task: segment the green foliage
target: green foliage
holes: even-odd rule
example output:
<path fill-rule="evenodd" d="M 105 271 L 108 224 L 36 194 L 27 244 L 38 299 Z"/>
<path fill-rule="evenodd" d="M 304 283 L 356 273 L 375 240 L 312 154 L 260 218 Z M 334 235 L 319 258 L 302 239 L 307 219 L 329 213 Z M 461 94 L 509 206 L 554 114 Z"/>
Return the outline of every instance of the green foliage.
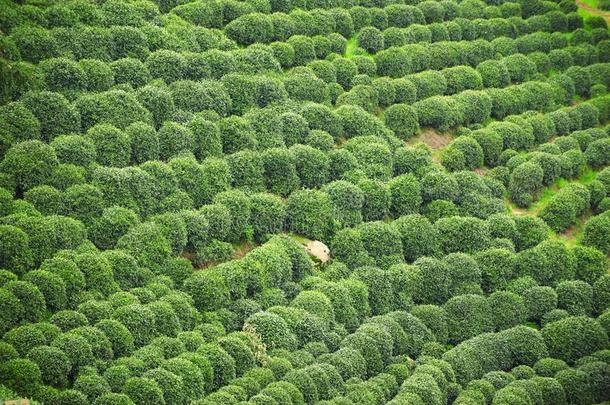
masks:
<path fill-rule="evenodd" d="M 29 92 L 22 98 L 22 102 L 34 115 L 40 124 L 40 132 L 43 140 L 47 141 L 51 141 L 55 136 L 77 132 L 81 124 L 79 113 L 62 94 L 46 91 L 40 91 L 38 92 Z"/>
<path fill-rule="evenodd" d="M 172 157 L 185 152 L 192 152 L 194 149 L 195 139 L 194 135 L 190 129 L 174 122 L 166 121 L 161 127 L 158 132 L 160 158 L 164 160 L 168 160 Z"/>
<path fill-rule="evenodd" d="M 552 287 L 544 286 L 533 286 L 525 291 L 523 295 L 524 303 L 527 310 L 528 318 L 539 322 L 545 314 L 552 310 L 556 309 L 558 297 L 556 292 Z"/>
<path fill-rule="evenodd" d="M 2 171 L 12 176 L 17 187 L 24 191 L 31 188 L 45 183 L 46 179 L 50 177 L 52 171 L 58 163 L 57 157 L 54 151 L 49 145 L 45 144 L 40 141 L 33 140 L 31 141 L 26 141 L 16 144 L 9 149 L 0 164 Z"/>
<path fill-rule="evenodd" d="M 158 50 L 148 55 L 146 62 L 146 66 L 148 70 L 153 78 L 161 78 L 168 84 L 177 80 L 181 80 L 183 78 L 185 67 L 185 61 L 183 56 L 177 52 L 166 50 Z"/>
<path fill-rule="evenodd" d="M 41 383 L 41 372 L 36 363 L 26 359 L 15 359 L 4 362 L 0 368 L 0 374 L 7 387 L 14 390 L 14 391 L 23 396 L 28 396 L 34 394 L 35 385 Z"/>
<path fill-rule="evenodd" d="M 363 245 L 366 250 L 375 260 L 378 265 L 382 267 L 387 267 L 392 264 L 402 263 L 403 259 L 403 255 L 400 234 L 396 229 L 387 224 L 379 221 L 360 224 L 357 228 L 361 235 Z"/>
<path fill-rule="evenodd" d="M 593 290 L 591 286 L 584 281 L 576 280 L 571 280 L 559 283 L 556 288 L 558 300 L 558 307 L 565 310 L 570 314 L 575 316 L 584 315 L 588 315 L 592 312 L 593 302 Z"/>
<path fill-rule="evenodd" d="M 453 216 L 455 217 L 442 218 L 435 222 L 434 226 L 439 236 L 439 241 L 444 253 L 463 252 L 471 253 L 486 248 L 489 242 L 489 231 L 483 221 L 479 219 L 470 217 L 463 217 Z"/>
<path fill-rule="evenodd" d="M 67 303 L 67 298 L 65 282 L 59 275 L 43 270 L 29 271 L 24 277 L 24 280 L 29 282 L 36 286 L 41 293 L 43 294 L 47 308 L 52 311 L 64 309 Z"/>
<path fill-rule="evenodd" d="M 300 190 L 292 193 L 287 201 L 286 210 L 289 219 L 287 225 L 288 229 L 296 233 L 301 234 L 312 239 L 326 240 L 331 230 L 332 207 L 331 202 L 327 194 L 323 192 L 312 190 Z"/>
<path fill-rule="evenodd" d="M 46 344 L 46 338 L 42 332 L 31 325 L 22 325 L 11 330 L 6 333 L 3 338 L 9 344 L 23 357 L 32 349 L 38 346 Z"/>
<path fill-rule="evenodd" d="M 130 124 L 137 121 L 148 122 L 150 119 L 150 113 L 141 105 L 133 94 L 122 90 L 111 90 L 106 92 L 83 95 L 76 100 L 75 104 L 81 116 L 81 122 L 83 131 L 99 123 L 105 123 L 113 125 L 119 128 L 125 128 Z"/>
<path fill-rule="evenodd" d="M 100 217 L 95 223 L 90 231 L 90 236 L 93 242 L 99 247 L 105 249 L 112 249 L 120 237 L 126 234 L 131 228 L 139 223 L 139 217 L 134 211 L 127 208 L 119 207 L 110 207 L 105 209 Z"/>
<path fill-rule="evenodd" d="M 158 384 L 153 379 L 140 377 L 132 377 L 126 381 L 123 391 L 135 403 L 149 404 L 160 403 L 164 403 L 163 393 Z"/>
<path fill-rule="evenodd" d="M 493 319 L 496 331 L 504 330 L 522 324 L 526 318 L 526 308 L 523 299 L 518 295 L 514 293 L 506 291 L 496 291 L 489 296 L 488 299 L 491 310 L 493 314 Z"/>
<path fill-rule="evenodd" d="M 287 323 L 278 315 L 267 312 L 260 312 L 253 315 L 246 320 L 246 324 L 252 326 L 256 332 L 260 335 L 263 342 L 270 348 L 284 348 L 289 349 L 293 348 L 297 340 L 290 330 Z"/>
<path fill-rule="evenodd" d="M 570 317 L 554 322 L 547 324 L 542 330 L 542 334 L 548 347 L 551 356 L 565 361 L 571 364 L 579 358 L 590 354 L 607 345 L 607 336 L 605 332 L 596 320 L 590 318 L 579 316 L 581 317 Z M 582 338 L 586 335 L 586 339 Z"/>
<path fill-rule="evenodd" d="M 116 358 L 120 357 L 130 355 L 134 349 L 134 340 L 133 336 L 127 327 L 119 321 L 114 319 L 102 319 L 94 326 L 103 332 L 111 343 L 113 352 Z"/>
<path fill-rule="evenodd" d="M 38 65 L 42 72 L 47 88 L 52 91 L 61 92 L 68 94 L 72 92 L 77 92 L 84 89 L 85 85 L 85 72 L 78 63 L 66 58 L 51 58 L 43 61 Z"/>
<path fill-rule="evenodd" d="M 388 47 L 388 48 L 379 52 L 375 56 L 375 62 L 377 66 L 377 73 L 381 76 L 387 76 L 396 79 L 398 79 L 412 72 L 413 70 L 413 64 L 412 59 L 408 52 L 405 49 L 397 47 Z M 418 83 L 415 83 L 417 88 Z"/>
<path fill-rule="evenodd" d="M 51 144 L 58 158 L 59 162 L 64 163 L 72 164 L 80 166 L 87 166 L 96 160 L 96 149 L 95 145 L 91 139 L 78 135 L 62 135 L 55 138 Z"/>
<path fill-rule="evenodd" d="M 65 387 L 67 384 L 68 376 L 71 366 L 68 358 L 64 352 L 58 348 L 46 346 L 38 346 L 28 351 L 27 358 L 37 364 L 40 370 L 42 382 L 46 384 L 58 387 Z"/>
<path fill-rule="evenodd" d="M 308 188 L 313 188 L 320 187 L 326 183 L 328 178 L 328 165 L 329 167 L 328 157 L 320 150 L 307 145 L 293 145 L 290 149 L 295 158 L 296 168 L 298 175 L 302 185 Z M 329 134 L 324 133 L 332 143 L 332 138 Z M 317 130 L 315 132 L 323 132 Z M 307 140 L 311 140 L 310 136 Z M 312 136 L 314 133 L 312 130 Z"/>
<path fill-rule="evenodd" d="M 390 191 L 391 199 L 391 211 L 396 217 L 413 213 L 417 213 L 422 202 L 420 184 L 413 174 L 404 174 L 394 178 L 387 184 Z"/>
<path fill-rule="evenodd" d="M 447 314 L 449 337 L 450 342 L 458 343 L 485 332 L 491 332 L 494 328 L 494 314 L 490 305 L 486 298 L 478 295 L 460 295 L 449 299 L 443 306 Z"/>
<path fill-rule="evenodd" d="M 358 35 L 357 39 L 358 45 L 366 51 L 370 53 L 376 53 L 384 48 L 384 36 L 380 30 L 372 26 L 368 26 L 361 29 Z"/>
<path fill-rule="evenodd" d="M 225 31 L 228 37 L 243 45 L 249 45 L 256 42 L 260 42 L 265 43 L 270 41 L 273 31 L 273 27 L 271 19 L 267 15 L 260 13 L 251 13 L 242 16 L 232 21 L 225 27 Z"/>
<path fill-rule="evenodd" d="M 328 97 L 328 89 L 324 81 L 313 75 L 306 73 L 294 73 L 284 79 L 284 85 L 289 96 L 293 99 L 303 101 L 311 101 L 317 103 L 324 103 Z"/>
<path fill-rule="evenodd" d="M 588 164 L 595 168 L 602 167 L 608 164 L 608 160 L 607 156 L 610 151 L 610 144 L 607 138 L 599 139 L 592 142 L 588 145 L 585 151 L 585 155 L 587 159 Z"/>
<path fill-rule="evenodd" d="M 327 193 L 333 208 L 333 217 L 338 222 L 340 227 L 351 226 L 358 225 L 362 220 L 362 215 L 361 211 L 364 203 L 364 194 L 359 187 L 349 182 L 341 180 L 329 183 L 323 189 Z"/>
<path fill-rule="evenodd" d="M 263 193 L 252 195 L 251 199 L 252 207 L 252 223 L 255 239 L 262 240 L 266 238 L 266 235 L 276 233 L 283 230 L 286 213 L 285 203 L 278 197 L 271 194 Z"/>
<path fill-rule="evenodd" d="M 97 59 L 81 59 L 78 63 L 84 74 L 84 87 L 89 91 L 107 91 L 114 83 L 114 74 L 110 66 L 104 62 Z"/>
<path fill-rule="evenodd" d="M 171 251 L 171 246 L 163 234 L 161 227 L 152 223 L 143 223 L 133 227 L 124 235 L 119 238 L 115 248 L 122 249 L 131 254 L 137 260 L 139 265 L 150 268 L 152 270 L 158 268 Z"/>
<path fill-rule="evenodd" d="M 404 403 L 425 404 L 574 404 L 606 402 L 610 289 L 608 266 L 608 154 L 608 36 L 603 18 L 583 17 L 574 2 L 441 2 L 295 0 L 78 2 L 7 2 L 0 7 L 2 93 L 0 119 L 0 399 L 63 404 L 291 404 Z M 330 261 L 313 260 L 314 239 L 329 246 Z"/>
<path fill-rule="evenodd" d="M 516 167 L 514 171 L 511 174 L 509 185 L 509 193 L 513 201 L 518 205 L 522 207 L 527 207 L 533 202 L 533 194 L 542 187 L 543 171 L 536 163 L 526 162 Z"/>
<path fill-rule="evenodd" d="M 482 280 L 482 287 L 484 291 L 489 292 L 504 290 L 508 282 L 515 276 L 515 255 L 507 249 L 497 248 L 493 248 L 476 253 L 475 258 L 481 268 Z"/>
<path fill-rule="evenodd" d="M 150 160 L 157 160 L 159 156 L 159 136 L 153 127 L 147 124 L 138 122 L 130 125 L 126 128 L 125 132 L 130 139 L 132 155 L 131 160 L 136 163 L 143 163 Z"/>
<path fill-rule="evenodd" d="M 443 164 L 449 169 L 457 170 L 462 169 L 459 165 L 456 167 L 455 159 L 463 160 L 463 168 L 470 170 L 480 167 L 483 163 L 484 153 L 482 147 L 478 144 L 477 140 L 469 136 L 462 136 L 451 142 L 451 143 L 444 152 L 443 159 Z M 460 157 L 454 157 L 455 153 Z M 449 162 L 446 162 L 445 159 L 449 159 Z"/>
<path fill-rule="evenodd" d="M 87 137 L 92 140 L 96 150 L 97 162 L 102 165 L 107 166 L 123 167 L 128 165 L 131 157 L 131 143 L 129 137 L 121 130 L 109 124 L 99 124 L 87 130 Z"/>
<path fill-rule="evenodd" d="M 520 217 L 518 216 L 514 218 L 516 227 L 515 246 L 518 250 L 523 250 L 535 246 L 547 238 L 549 229 L 547 225 L 540 218 L 530 217 Z"/>
<path fill-rule="evenodd" d="M 419 121 L 420 127 L 431 127 L 439 129 L 441 131 L 446 131 L 456 124 L 456 118 L 455 111 L 448 99 L 440 96 L 432 96 L 416 102 L 413 106 L 416 110 Z M 420 89 L 418 89 L 418 98 L 420 93 Z M 435 81 L 431 77 L 430 81 Z"/>
<path fill-rule="evenodd" d="M 608 225 L 610 225 L 610 215 L 603 213 L 590 219 L 585 225 L 583 232 L 583 243 L 584 245 L 593 247 L 605 253 L 610 252 L 610 238 L 607 233 Z"/>
<path fill-rule="evenodd" d="M 29 282 L 23 281 L 10 281 L 3 287 L 13 294 L 19 302 L 22 311 L 17 318 L 19 320 L 31 322 L 36 322 L 41 321 L 46 310 L 46 303 L 43 295 L 35 285 Z"/>
<path fill-rule="evenodd" d="M 134 344 L 137 346 L 142 346 L 148 344 L 156 334 L 155 327 L 155 314 L 151 309 L 139 304 L 131 304 L 116 309 L 113 315 L 113 317 L 124 325 L 134 338 Z"/>
<path fill-rule="evenodd" d="M 215 275 L 203 273 L 197 273 L 185 280 L 183 289 L 192 296 L 196 307 L 200 310 L 214 310 L 222 307 L 227 304 L 228 296 L 228 288 L 225 283 L 224 279 Z"/>
<path fill-rule="evenodd" d="M 231 98 L 220 82 L 207 80 L 203 80 L 196 82 L 188 80 L 180 80 L 172 83 L 169 88 L 176 107 L 188 111 L 195 112 L 207 110 L 212 110 L 222 116 L 228 115 L 232 107 L 232 103 Z"/>
<path fill-rule="evenodd" d="M 19 141 L 31 139 L 40 139 L 40 123 L 34 114 L 21 102 L 12 102 L 0 107 L 0 127 L 5 138 L 2 144 L 2 153 L 6 152 L 6 148 L 15 141 Z"/>
<path fill-rule="evenodd" d="M 430 257 L 421 257 L 414 262 L 414 266 L 418 267 L 421 284 L 415 296 L 415 301 L 424 304 L 441 304 L 448 300 L 449 294 L 449 289 L 452 282 L 449 268 L 446 262 Z"/>
<path fill-rule="evenodd" d="M 407 139 L 416 134 L 419 128 L 417 112 L 410 106 L 405 104 L 394 104 L 385 111 L 384 117 L 386 125 L 396 133 L 401 139 Z"/>
<path fill-rule="evenodd" d="M 92 374 L 90 375 L 81 375 L 76 379 L 74 384 L 74 388 L 81 392 L 86 396 L 89 401 L 93 400 L 100 396 L 105 394 L 110 393 L 110 388 L 108 384 L 103 377 Z"/>
<path fill-rule="evenodd" d="M 556 231 L 564 231 L 575 221 L 576 217 L 582 215 L 589 205 L 590 195 L 589 191 L 583 186 L 577 185 L 563 189 L 553 197 L 551 201 L 544 207 L 540 215 L 550 227 Z"/>
<path fill-rule="evenodd" d="M 170 119 L 175 108 L 172 94 L 166 89 L 155 86 L 147 85 L 137 89 L 136 95 L 138 102 L 150 112 L 156 128 L 160 127 L 163 122 Z"/>
<path fill-rule="evenodd" d="M 275 194 L 287 196 L 299 186 L 299 178 L 296 169 L 296 164 L 294 155 L 289 150 L 281 148 L 273 148 L 263 151 L 261 158 L 263 163 L 264 173 L 267 190 Z"/>
<path fill-rule="evenodd" d="M 32 257 L 32 253 L 29 246 L 28 239 L 28 235 L 20 229 L 10 225 L 0 225 L 0 246 L 2 246 L 0 258 L 0 267 L 12 269 L 17 274 L 23 273 L 31 267 Z"/>

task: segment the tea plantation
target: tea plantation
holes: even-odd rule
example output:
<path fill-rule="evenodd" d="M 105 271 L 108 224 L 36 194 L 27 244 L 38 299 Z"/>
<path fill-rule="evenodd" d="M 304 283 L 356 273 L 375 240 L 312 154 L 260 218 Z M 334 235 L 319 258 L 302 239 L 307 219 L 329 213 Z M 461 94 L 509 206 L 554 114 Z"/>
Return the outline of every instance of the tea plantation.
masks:
<path fill-rule="evenodd" d="M 610 403 L 610 60 L 609 1 L 601 0 L 0 0 L 0 402 L 61 405 L 553 405 Z"/>

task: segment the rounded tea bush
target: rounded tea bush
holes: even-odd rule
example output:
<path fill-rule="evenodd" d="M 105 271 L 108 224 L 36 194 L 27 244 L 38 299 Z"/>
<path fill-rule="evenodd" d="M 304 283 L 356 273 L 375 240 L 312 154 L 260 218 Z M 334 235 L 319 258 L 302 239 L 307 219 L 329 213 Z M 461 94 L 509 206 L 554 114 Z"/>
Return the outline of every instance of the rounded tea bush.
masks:
<path fill-rule="evenodd" d="M 296 341 L 295 337 L 290 330 L 287 323 L 279 315 L 267 312 L 260 312 L 253 315 L 246 320 L 246 324 L 251 326 L 260 334 L 263 341 L 271 348 L 284 348 L 289 349 L 294 348 Z"/>
<path fill-rule="evenodd" d="M 540 321 L 545 314 L 557 308 L 557 294 L 552 287 L 544 286 L 534 286 L 524 291 L 523 296 L 528 318 L 535 321 Z"/>
<path fill-rule="evenodd" d="M 160 404 L 164 404 L 163 392 L 157 383 L 153 379 L 141 377 L 132 377 L 126 381 L 123 391 L 134 403 L 151 404 L 155 403 Z"/>
<path fill-rule="evenodd" d="M 461 295 L 449 299 L 443 306 L 447 314 L 449 335 L 449 341 L 458 343 L 485 332 L 491 332 L 494 327 L 494 319 L 492 310 L 490 305 L 486 298 L 478 295 Z"/>
<path fill-rule="evenodd" d="M 394 131 L 396 135 L 405 140 L 410 138 L 418 132 L 419 128 L 419 123 L 416 110 L 412 107 L 406 104 L 394 104 L 385 110 L 384 117 L 385 123 L 387 127 Z"/>
<path fill-rule="evenodd" d="M 19 228 L 9 225 L 0 225 L 0 245 L 2 248 L 0 255 L 0 267 L 6 269 L 10 269 L 17 274 L 21 274 L 28 270 L 32 263 L 33 257 L 29 245 L 29 236 Z"/>
<path fill-rule="evenodd" d="M 40 124 L 40 132 L 43 140 L 48 141 L 52 141 L 54 137 L 79 131 L 81 124 L 79 113 L 76 109 L 62 94 L 48 91 L 40 91 L 38 92 L 28 92 L 21 100 L 24 104 L 34 115 Z"/>
<path fill-rule="evenodd" d="M 12 176 L 17 187 L 23 191 L 46 183 L 47 179 L 51 177 L 52 172 L 58 163 L 57 155 L 51 146 L 40 141 L 32 140 L 14 144 L 6 153 L 0 165 L 2 171 Z"/>
<path fill-rule="evenodd" d="M 579 280 L 569 280 L 567 281 L 563 281 L 557 285 L 555 289 L 558 297 L 558 307 L 565 310 L 572 315 L 576 316 L 581 315 L 590 315 L 593 309 L 593 288 L 586 282 Z"/>
<path fill-rule="evenodd" d="M 22 396 L 31 396 L 34 392 L 36 384 L 41 384 L 41 372 L 37 364 L 27 359 L 14 359 L 3 363 L 0 367 L 0 375 L 4 384 L 10 389 Z"/>
<path fill-rule="evenodd" d="M 489 296 L 488 298 L 492 313 L 496 331 L 507 329 L 522 324 L 526 318 L 526 308 L 523 299 L 518 295 L 514 293 L 506 291 L 496 291 Z"/>
<path fill-rule="evenodd" d="M 397 47 L 390 47 L 390 48 L 380 51 L 375 55 L 375 63 L 377 67 L 377 74 L 381 76 L 387 76 L 395 79 L 399 79 L 412 72 L 413 66 L 412 68 L 413 62 L 410 55 L 405 49 Z M 417 93 L 420 99 L 424 97 L 424 91 L 422 91 L 420 97 L 419 87 L 420 83 L 415 82 Z M 408 89 L 409 93 L 412 89 Z"/>
<path fill-rule="evenodd" d="M 606 212 L 592 218 L 584 225 L 583 238 L 582 243 L 587 246 L 590 246 L 595 248 L 606 254 L 610 251 L 610 236 L 607 231 L 607 230 L 610 225 L 610 214 Z"/>
<path fill-rule="evenodd" d="M 361 29 L 357 37 L 358 46 L 368 52 L 373 54 L 383 49 L 384 49 L 384 36 L 382 32 L 378 29 L 372 26 L 368 26 Z"/>
<path fill-rule="evenodd" d="M 608 337 L 605 331 L 596 320 L 582 316 L 568 317 L 555 322 L 548 323 L 541 331 L 542 335 L 549 350 L 550 357 L 561 359 L 572 365 L 578 359 L 594 352 L 607 346 L 608 342 Z"/>

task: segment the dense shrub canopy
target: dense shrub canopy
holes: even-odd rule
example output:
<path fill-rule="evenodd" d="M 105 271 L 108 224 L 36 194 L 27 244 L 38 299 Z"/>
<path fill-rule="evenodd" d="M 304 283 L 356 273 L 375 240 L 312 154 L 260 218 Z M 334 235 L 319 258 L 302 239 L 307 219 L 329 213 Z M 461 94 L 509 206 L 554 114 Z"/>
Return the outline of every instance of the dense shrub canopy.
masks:
<path fill-rule="evenodd" d="M 610 279 L 607 256 L 610 251 L 610 96 L 610 35 L 601 13 L 607 2 L 542 1 L 264 0 L 108 0 L 95 2 L 72 0 L 0 2 L 0 354 L 0 400 L 50 404 L 323 404 L 601 404 L 609 401 Z"/>

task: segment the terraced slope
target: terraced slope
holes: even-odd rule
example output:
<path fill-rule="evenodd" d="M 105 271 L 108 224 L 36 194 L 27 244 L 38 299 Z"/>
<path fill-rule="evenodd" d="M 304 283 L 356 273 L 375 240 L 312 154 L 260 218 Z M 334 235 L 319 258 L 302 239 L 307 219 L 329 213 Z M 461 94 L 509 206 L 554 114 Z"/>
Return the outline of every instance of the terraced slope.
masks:
<path fill-rule="evenodd" d="M 575 1 L 417 0 L 29 0 L 0 2 L 0 401 L 27 398 L 32 404 L 157 405 L 346 405 L 595 404 L 610 400 L 610 275 L 607 268 L 610 249 L 610 32 L 595 3 Z"/>

